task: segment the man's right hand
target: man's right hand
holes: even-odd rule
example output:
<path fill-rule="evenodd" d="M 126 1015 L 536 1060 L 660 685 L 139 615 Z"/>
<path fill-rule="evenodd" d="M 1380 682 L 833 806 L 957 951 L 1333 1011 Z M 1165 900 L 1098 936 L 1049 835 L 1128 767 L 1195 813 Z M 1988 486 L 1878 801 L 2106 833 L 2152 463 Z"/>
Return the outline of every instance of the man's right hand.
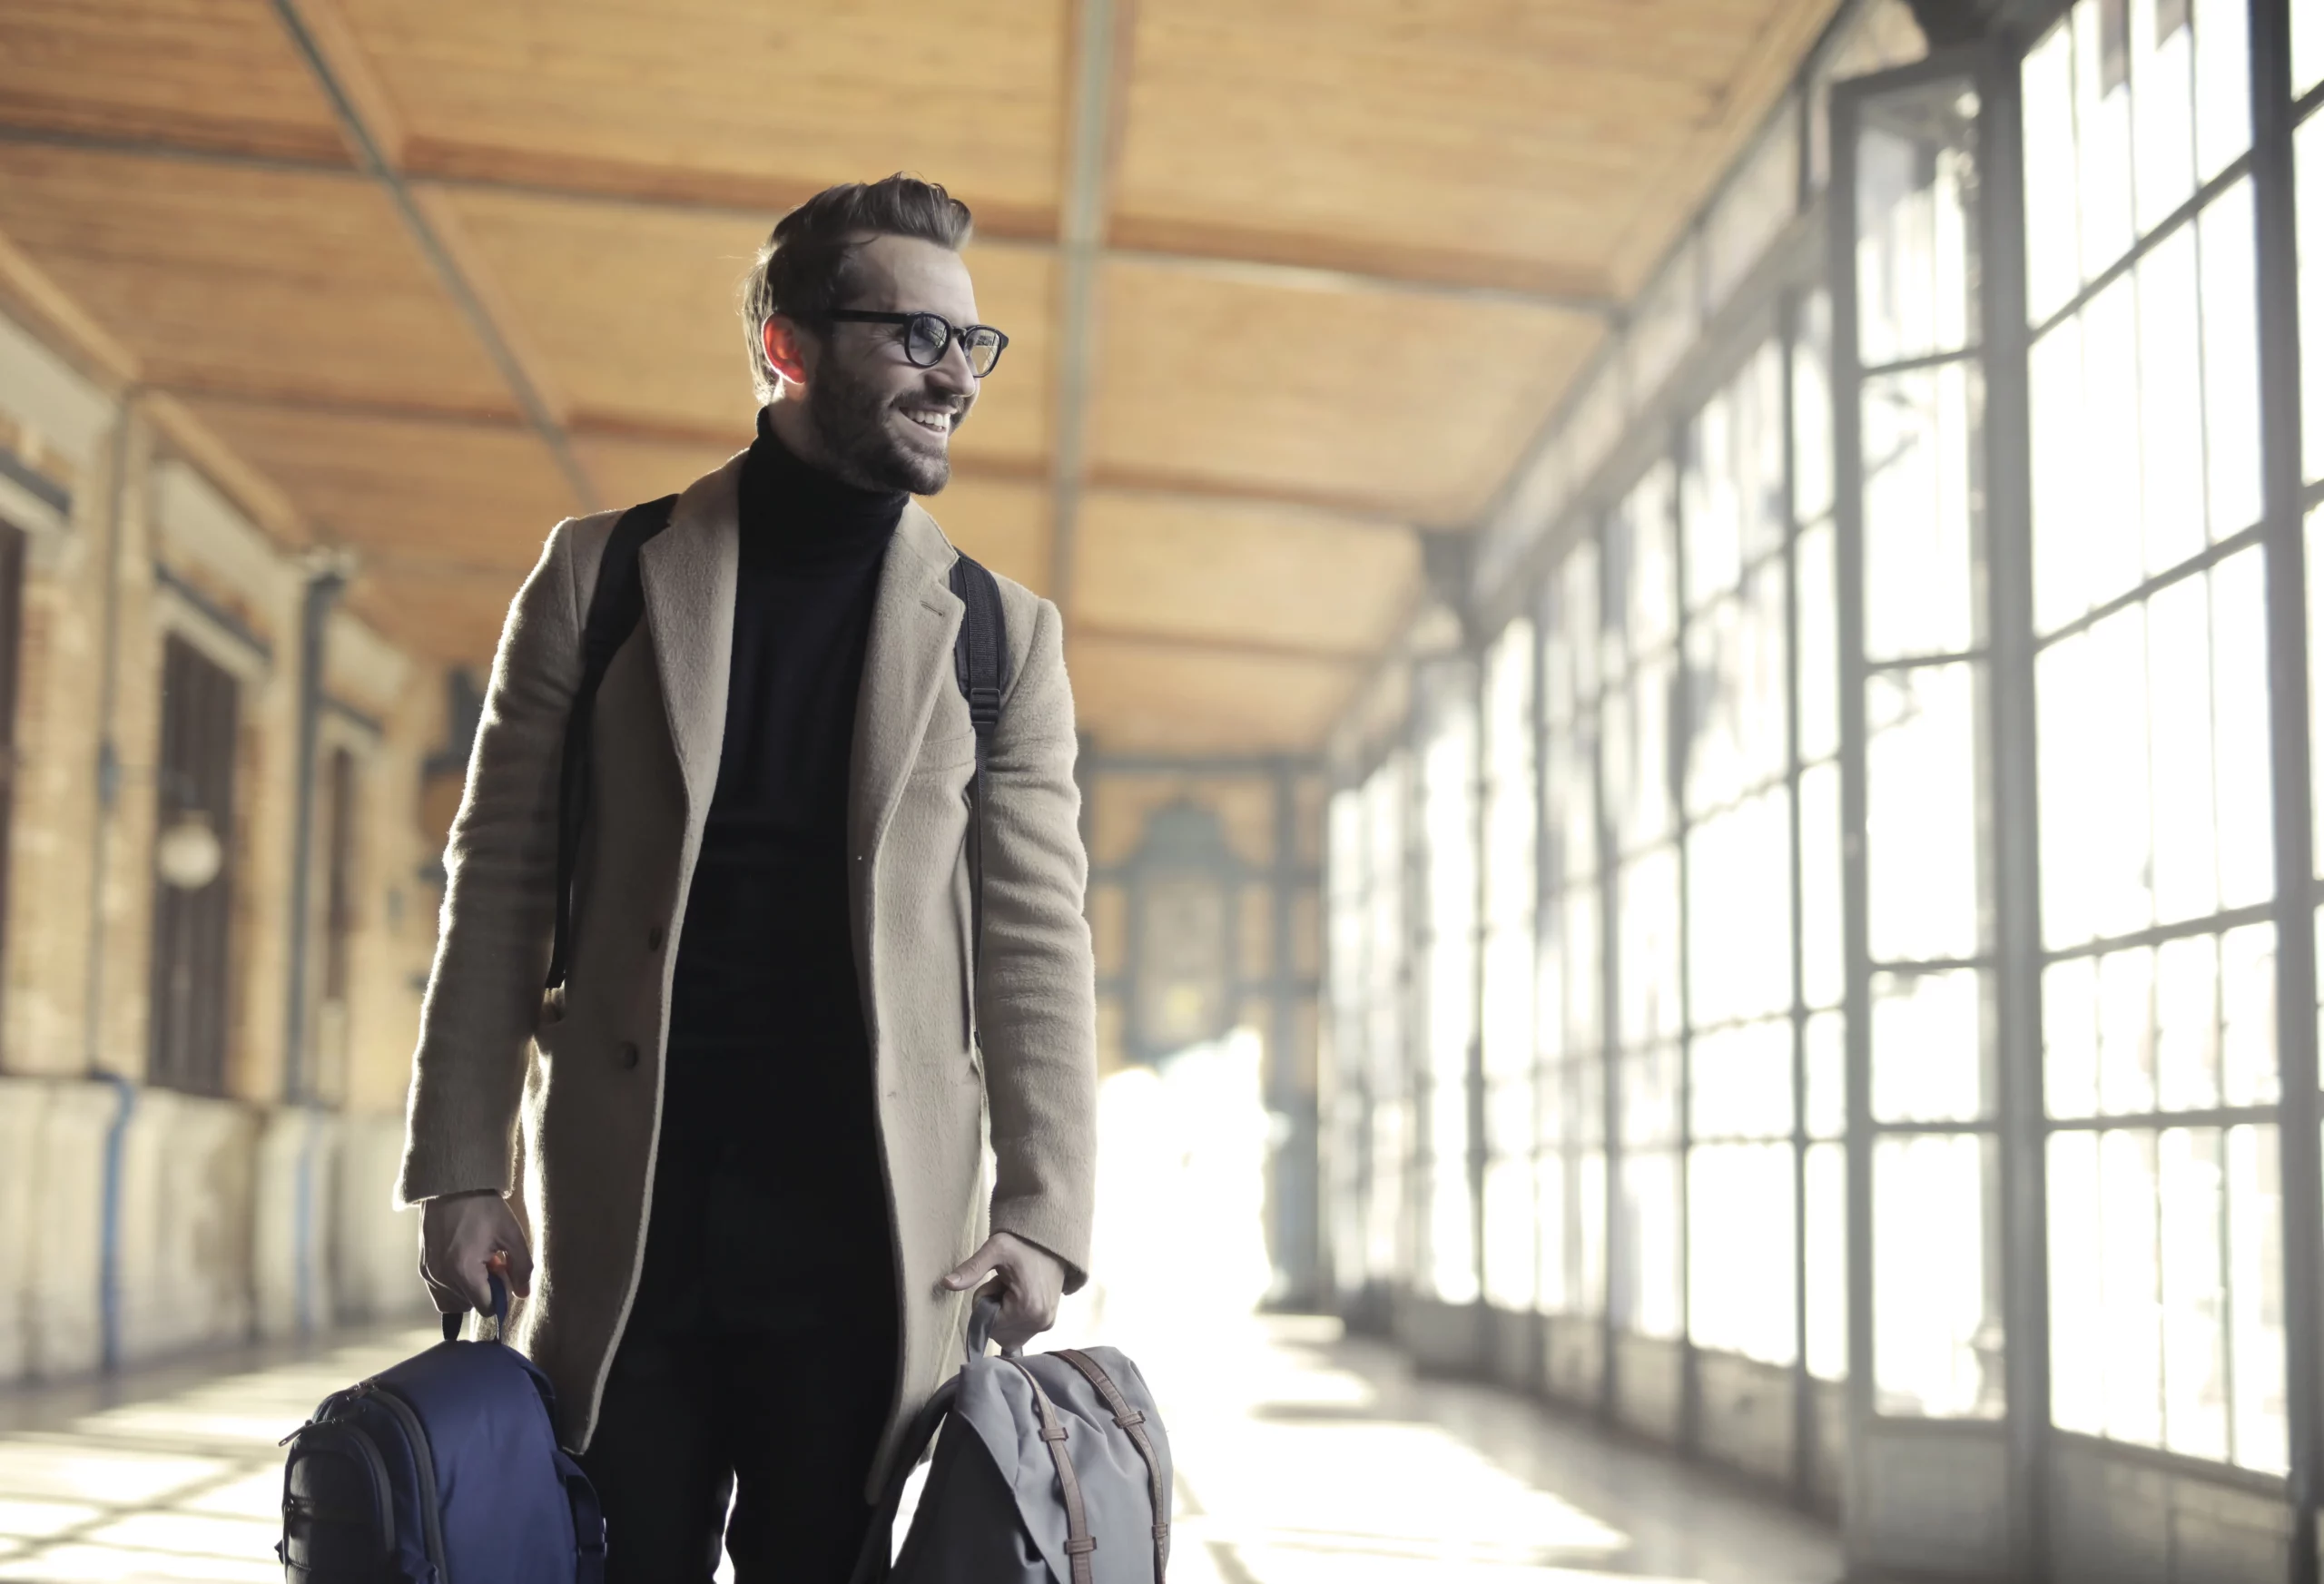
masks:
<path fill-rule="evenodd" d="M 488 1274 L 494 1268 L 503 1271 L 513 1295 L 528 1296 L 534 1265 L 520 1226 L 500 1193 L 479 1191 L 429 1199 L 422 1205 L 419 1271 L 439 1313 L 492 1310 Z"/>

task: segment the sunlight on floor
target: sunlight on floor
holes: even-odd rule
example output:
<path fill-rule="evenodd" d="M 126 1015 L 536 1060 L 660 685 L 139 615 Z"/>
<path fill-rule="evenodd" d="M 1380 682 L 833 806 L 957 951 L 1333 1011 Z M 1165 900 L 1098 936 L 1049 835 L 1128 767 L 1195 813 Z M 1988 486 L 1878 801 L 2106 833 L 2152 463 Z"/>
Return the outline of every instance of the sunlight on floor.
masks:
<path fill-rule="evenodd" d="M 1100 1097 L 1101 1176 L 1094 1284 L 1070 1301 L 1048 1346 L 1104 1341 L 1137 1359 L 1160 1400 L 1177 1468 L 1171 1580 L 1178 1584 L 1825 1584 L 1840 1574 L 1829 1533 L 1775 1508 L 1486 1387 L 1414 1379 L 1391 1347 L 1343 1336 L 1336 1320 L 1254 1313 L 1270 1278 L 1262 1231 L 1267 1130 L 1256 1041 L 1244 1034 L 1107 1080 Z M 275 1584 L 281 1454 L 275 1444 L 326 1394 L 429 1343 L 429 1333 L 411 1331 L 326 1352 L 290 1364 L 220 1374 L 103 1410 L 54 1415 L 0 1436 L 0 1581 Z"/>
<path fill-rule="evenodd" d="M 428 1344 L 430 1333 L 416 1332 L 333 1350 L 288 1366 L 226 1374 L 157 1398 L 64 1418 L 54 1428 L 0 1435 L 0 1579 L 64 1584 L 102 1580 L 110 1584 L 280 1583 L 283 1571 L 271 1554 L 280 1526 L 281 1437 L 302 1422 L 322 1396 Z"/>

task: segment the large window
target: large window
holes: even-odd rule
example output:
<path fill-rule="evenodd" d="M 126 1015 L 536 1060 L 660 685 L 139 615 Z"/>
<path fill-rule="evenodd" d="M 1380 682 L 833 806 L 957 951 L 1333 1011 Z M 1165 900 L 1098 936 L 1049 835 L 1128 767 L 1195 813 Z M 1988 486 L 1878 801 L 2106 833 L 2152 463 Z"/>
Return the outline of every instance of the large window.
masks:
<path fill-rule="evenodd" d="M 2276 1152 L 2272 880 L 2254 252 L 2247 46 L 2240 5 L 2131 5 L 2125 29 L 2101 5 L 2082 4 L 2034 46 L 2024 62 L 2041 860 L 2053 1421 L 2063 1429 L 2275 1471 L 2286 1461 Z"/>
<path fill-rule="evenodd" d="M 236 679 L 182 637 L 171 635 L 164 647 L 156 798 L 158 835 L 179 847 L 211 853 L 210 861 L 158 864 L 153 898 L 148 1080 L 158 1085 L 208 1094 L 223 1094 L 227 1078 L 232 853 L 236 844 L 235 761 L 241 714 Z"/>
<path fill-rule="evenodd" d="M 1607 1274 L 1607 1146 L 1604 1077 L 1604 961 L 1598 781 L 1600 557 L 1593 541 L 1571 548 L 1545 590 L 1542 625 L 1541 861 L 1536 995 L 1543 1153 L 1535 1223 L 1540 1238 L 1540 1307 L 1548 1314 L 1585 1318 L 1603 1313 Z"/>
<path fill-rule="evenodd" d="M 1652 467 L 1607 523 L 1605 537 L 1604 686 L 1600 764 L 1612 849 L 1616 971 L 1613 1024 L 1616 1152 L 1615 1216 L 1621 1235 L 1608 1296 L 1617 1327 L 1644 1336 L 1676 1339 L 1684 1331 L 1681 1127 L 1683 1004 L 1680 852 L 1673 783 L 1673 707 L 1679 699 L 1678 582 L 1672 472 L 1667 462 Z"/>
<path fill-rule="evenodd" d="M 1738 378 L 1702 408 L 1687 430 L 1680 506 L 1686 635 L 1680 783 L 1686 819 L 1686 955 L 1688 969 L 1688 1278 L 1689 1333 L 1697 1344 L 1784 1364 L 1797 1357 L 1795 1017 L 1787 472 L 1783 349 L 1771 340 L 1751 357 Z"/>
<path fill-rule="evenodd" d="M 1434 1295 L 1451 1303 L 1470 1303 L 1478 1294 L 1476 1199 L 1470 1177 L 1470 1070 L 1477 1024 L 1478 846 L 1476 781 L 1477 716 L 1472 667 L 1447 661 L 1428 674 L 1420 760 L 1422 883 L 1420 940 L 1423 1058 L 1418 1087 L 1424 1127 L 1420 1139 L 1425 1280 Z"/>
<path fill-rule="evenodd" d="M 2305 1008 L 2324 883 L 2324 0 L 2074 0 L 1915 65 L 1837 88 L 1824 257 L 1772 251 L 1698 344 L 1617 360 L 1671 382 L 1581 402 L 1543 456 L 1570 468 L 1548 520 L 1494 546 L 1496 568 L 1539 568 L 1523 597 L 1478 583 L 1476 644 L 1414 675 L 1409 976 L 1428 1001 L 1411 1027 L 1404 1163 L 1419 1240 L 1395 1278 L 1417 1293 L 1542 1315 L 1548 1387 L 1767 1469 L 1736 1407 L 1787 1369 L 1802 1480 L 1847 1466 L 1867 1512 L 1937 1465 L 1993 1498 L 1991 1532 L 1963 1521 L 1960 1555 L 1987 1560 L 2025 1541 L 2037 1458 L 2073 1469 L 2042 1497 L 2063 1511 L 2118 1462 L 2267 1500 L 2304 1417 L 2293 1359 L 2324 1256 L 2283 1195 L 2318 1170 Z M 1679 1382 L 1685 1412 L 1649 1420 L 1632 1378 Z M 2270 697 L 2305 643 L 2310 719 Z M 2255 118 L 2251 93 L 2289 66 L 2292 103 Z M 2320 861 L 2309 877 L 2290 850 L 2306 819 Z M 2289 15 L 2291 61 L 2254 59 L 2270 39 Z M 2301 333 L 2269 316 L 2296 289 Z M 2305 768 L 2313 808 L 2280 810 Z M 2305 545 L 2307 589 L 2278 584 Z"/>
<path fill-rule="evenodd" d="M 1535 1062 L 1535 919 L 1538 901 L 1533 627 L 1523 619 L 1511 623 L 1488 651 L 1482 674 L 1482 743 L 1483 813 L 1482 1058 L 1484 1085 L 1483 1280 L 1487 1298 L 1514 1312 L 1529 1311 L 1536 1301 L 1542 1242 L 1535 1222 L 1540 1207 L 1535 1159 L 1541 1141 Z"/>

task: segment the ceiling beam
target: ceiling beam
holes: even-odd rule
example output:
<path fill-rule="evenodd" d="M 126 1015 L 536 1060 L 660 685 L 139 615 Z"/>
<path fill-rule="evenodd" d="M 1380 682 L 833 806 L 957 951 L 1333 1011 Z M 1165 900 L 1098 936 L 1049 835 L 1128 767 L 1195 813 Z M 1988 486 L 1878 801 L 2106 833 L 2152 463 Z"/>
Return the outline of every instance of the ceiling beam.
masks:
<path fill-rule="evenodd" d="M 1191 506 L 1291 512 L 1312 516 L 1329 524 L 1369 530 L 1427 530 L 1429 524 L 1375 500 L 1328 492 L 1099 465 L 1082 471 L 1082 497 L 1123 497 Z M 154 388 L 188 401 L 354 420 L 499 428 L 522 428 L 521 419 L 498 408 L 350 399 L 342 394 L 179 379 Z M 599 442 L 732 453 L 749 442 L 748 416 L 739 412 L 733 426 L 658 421 L 578 408 L 564 415 L 563 430 L 576 443 Z M 1054 480 L 1054 467 L 1041 458 L 956 454 L 951 466 L 955 477 L 1038 485 Z"/>
<path fill-rule="evenodd" d="M 371 98 L 369 71 L 338 65 L 300 12 L 298 0 L 271 0 L 279 20 L 334 111 L 360 171 L 382 187 L 399 217 L 501 375 L 529 426 L 539 435 L 584 509 L 596 510 L 599 499 L 537 378 L 487 306 L 484 292 L 463 267 L 455 247 L 422 207 L 366 116 L 359 100 Z M 342 44 L 336 29 L 322 30 Z"/>
<path fill-rule="evenodd" d="M 1504 261 L 1443 255 L 1443 268 L 1395 269 L 1350 257 L 1363 250 L 1342 244 L 1326 249 L 1313 239 L 1285 237 L 1244 246 L 1101 242 L 1097 251 L 1105 261 L 1182 269 L 1226 281 L 1278 289 L 1387 293 L 1549 310 L 1617 321 L 1624 311 L 1619 298 L 1594 290 L 1521 284 L 1484 278 L 1515 273 Z M 521 177 L 495 168 L 492 152 L 479 150 L 458 162 L 458 174 L 437 170 L 428 159 L 429 143 L 408 139 L 412 155 L 397 167 L 401 180 L 414 193 L 453 190 L 675 213 L 732 216 L 756 224 L 812 194 L 807 183 L 752 182 L 752 192 L 723 196 L 607 187 L 553 172 Z M 340 162 L 79 130 L 0 123 L 0 143 L 311 176 L 356 177 L 355 168 Z M 1058 215 L 1000 213 L 989 207 L 980 212 L 976 246 L 1055 254 Z"/>
<path fill-rule="evenodd" d="M 1080 0 L 1077 9 L 1069 128 L 1059 235 L 1057 278 L 1059 309 L 1054 385 L 1056 406 L 1052 435 L 1052 496 L 1049 596 L 1069 618 L 1090 410 L 1096 380 L 1098 284 L 1115 151 L 1118 91 L 1126 74 L 1132 29 L 1124 15 L 1132 0 Z"/>

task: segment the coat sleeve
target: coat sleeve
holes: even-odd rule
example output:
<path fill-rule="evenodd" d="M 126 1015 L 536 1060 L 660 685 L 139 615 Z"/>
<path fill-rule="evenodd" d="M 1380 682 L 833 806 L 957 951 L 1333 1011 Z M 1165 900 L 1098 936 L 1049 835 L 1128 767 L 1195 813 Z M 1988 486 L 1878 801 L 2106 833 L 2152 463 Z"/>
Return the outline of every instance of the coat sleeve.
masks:
<path fill-rule="evenodd" d="M 1083 910 L 1088 863 L 1078 829 L 1080 799 L 1073 770 L 1078 748 L 1071 694 L 1063 662 L 1060 615 L 1049 601 L 1034 605 L 1031 636 L 1001 712 L 989 762 L 984 854 L 985 934 L 978 1010 L 997 1168 L 990 1225 L 1039 1245 L 1066 1263 L 1068 1293 L 1087 1280 L 1095 1190 L 1096 1013 L 1092 943 Z"/>
<path fill-rule="evenodd" d="M 445 851 L 446 884 L 438 945 L 421 1014 L 397 1200 L 404 1204 L 472 1190 L 510 1191 L 516 1120 L 547 964 L 553 929 L 558 783 L 564 732 L 580 673 L 579 627 L 570 522 L 558 525 L 509 609 L 494 663 L 460 804 Z"/>

